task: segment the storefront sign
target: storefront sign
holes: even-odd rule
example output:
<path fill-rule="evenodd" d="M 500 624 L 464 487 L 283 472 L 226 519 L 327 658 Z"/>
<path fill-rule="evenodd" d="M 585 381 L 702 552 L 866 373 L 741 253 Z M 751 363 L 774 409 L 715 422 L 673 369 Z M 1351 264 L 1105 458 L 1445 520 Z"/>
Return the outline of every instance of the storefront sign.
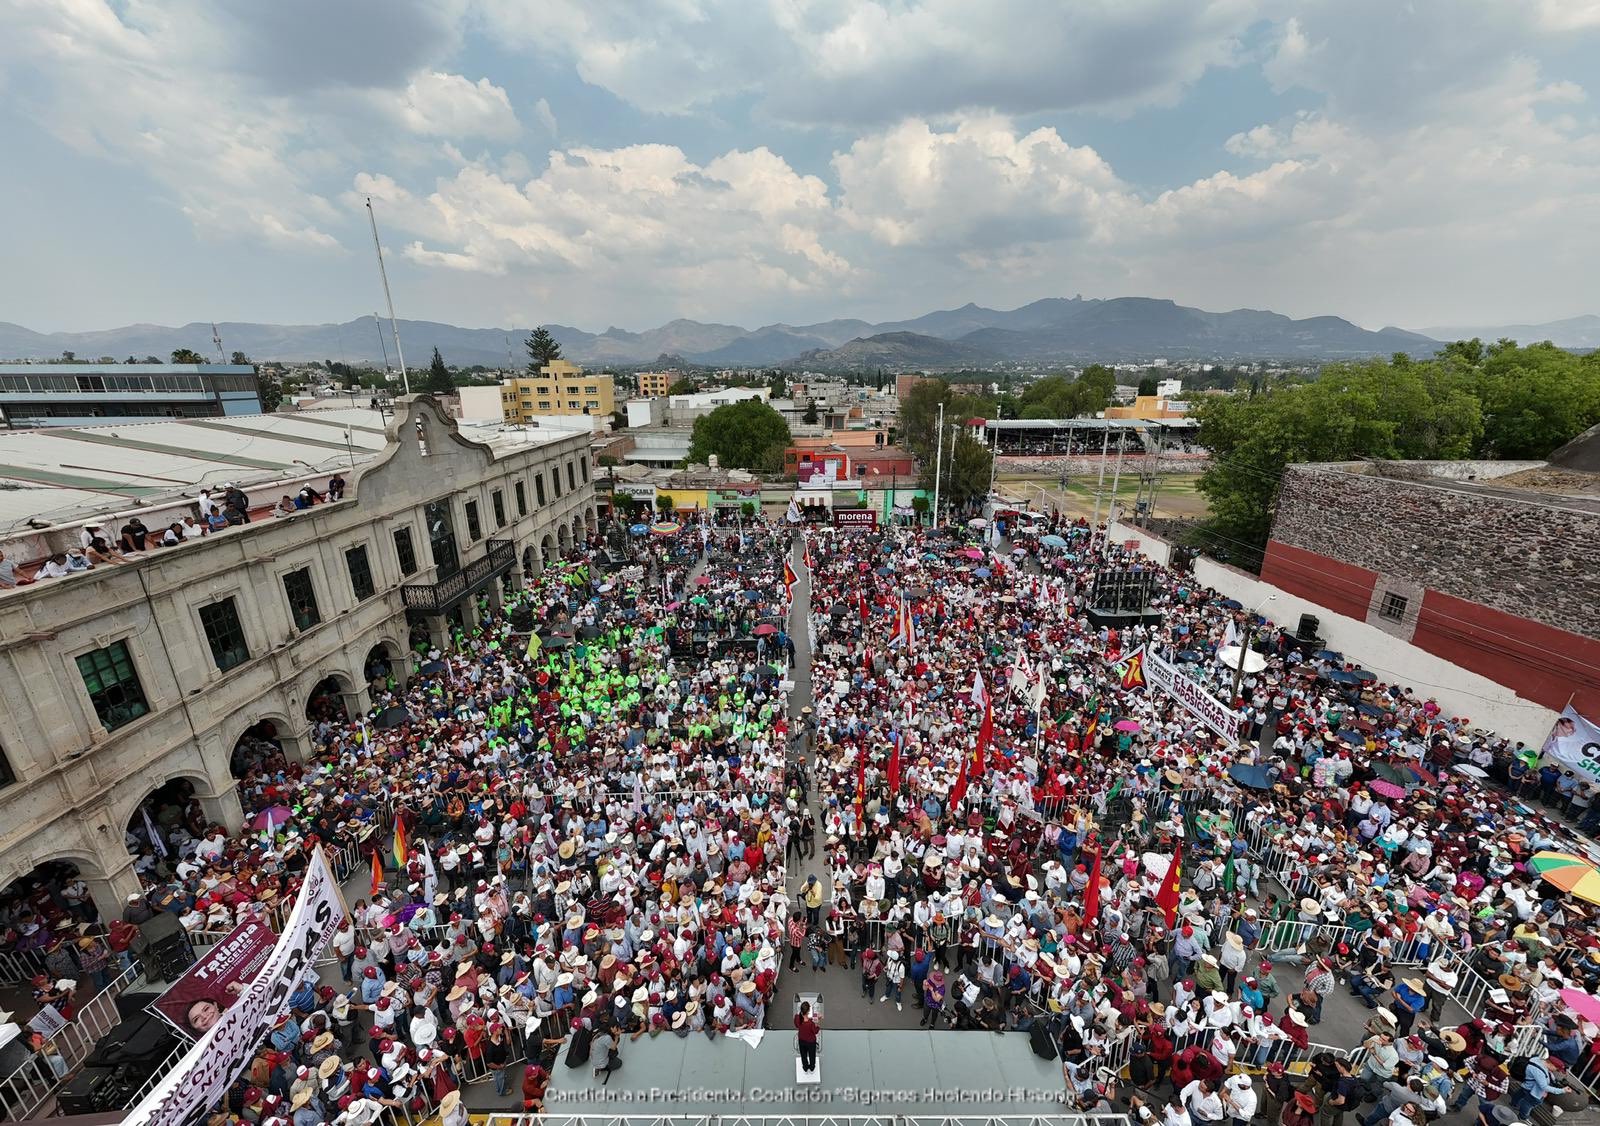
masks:
<path fill-rule="evenodd" d="M 651 505 L 656 504 L 657 490 L 656 485 L 634 484 L 618 484 L 613 487 L 613 495 L 630 498 L 636 501 L 643 501 Z"/>
<path fill-rule="evenodd" d="M 875 510 L 867 509 L 841 509 L 835 508 L 832 514 L 834 526 L 844 528 L 860 528 L 875 529 L 877 521 L 877 514 Z"/>

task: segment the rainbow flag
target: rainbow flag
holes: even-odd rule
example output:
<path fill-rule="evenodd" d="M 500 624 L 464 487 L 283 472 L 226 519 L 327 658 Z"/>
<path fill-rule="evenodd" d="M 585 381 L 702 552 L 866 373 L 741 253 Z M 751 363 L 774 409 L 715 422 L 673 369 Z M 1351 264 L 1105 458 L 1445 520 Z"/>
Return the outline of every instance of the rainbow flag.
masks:
<path fill-rule="evenodd" d="M 375 896 L 383 885 L 383 865 L 380 850 L 374 849 L 372 855 L 372 881 L 371 892 Z"/>
<path fill-rule="evenodd" d="M 406 866 L 408 858 L 408 843 L 403 818 L 397 817 L 394 824 L 393 849 L 396 867 L 403 872 Z"/>

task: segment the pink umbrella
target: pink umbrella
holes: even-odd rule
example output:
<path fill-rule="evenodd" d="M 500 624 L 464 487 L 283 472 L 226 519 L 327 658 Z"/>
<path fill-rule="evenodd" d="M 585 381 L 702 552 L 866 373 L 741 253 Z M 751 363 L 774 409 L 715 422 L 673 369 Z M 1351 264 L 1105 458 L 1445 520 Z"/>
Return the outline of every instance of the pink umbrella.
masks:
<path fill-rule="evenodd" d="M 1567 988 L 1560 991 L 1561 1000 L 1574 1013 L 1593 1023 L 1600 1024 L 1600 999 L 1578 989 Z"/>
<path fill-rule="evenodd" d="M 695 583 L 698 586 L 709 586 L 712 580 L 706 575 L 701 575 L 696 578 Z"/>
<path fill-rule="evenodd" d="M 969 548 L 962 551 L 963 556 L 971 560 L 980 560 L 984 558 L 984 554 L 981 550 L 974 548 Z"/>
<path fill-rule="evenodd" d="M 1121 732 L 1137 732 L 1141 730 L 1141 726 L 1139 722 L 1131 719 L 1124 719 L 1118 721 L 1113 725 L 1115 730 Z"/>
<path fill-rule="evenodd" d="M 292 818 L 293 814 L 289 808 L 281 805 L 276 805 L 261 812 L 252 819 L 249 826 L 251 830 L 259 832 L 266 829 L 270 823 L 275 831 L 285 825 Z"/>
<path fill-rule="evenodd" d="M 1405 788 L 1395 783 L 1380 779 L 1372 781 L 1367 784 L 1370 791 L 1385 798 L 1398 799 L 1403 798 L 1406 794 Z"/>
<path fill-rule="evenodd" d="M 754 636 L 767 636 L 777 632 L 776 626 L 769 624 L 763 624 L 758 626 L 752 631 Z"/>

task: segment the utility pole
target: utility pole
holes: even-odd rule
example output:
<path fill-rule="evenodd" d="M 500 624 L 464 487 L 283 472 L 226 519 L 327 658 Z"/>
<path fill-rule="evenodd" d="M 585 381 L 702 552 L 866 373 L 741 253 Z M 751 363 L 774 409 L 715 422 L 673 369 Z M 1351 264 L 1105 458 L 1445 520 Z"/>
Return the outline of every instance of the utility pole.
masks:
<path fill-rule="evenodd" d="M 1123 460 L 1123 436 L 1119 434 L 1119 444 L 1110 499 L 1107 507 L 1108 524 L 1117 513 L 1118 489 L 1120 481 L 1120 472 Z"/>
<path fill-rule="evenodd" d="M 409 379 L 403 355 L 394 308 L 385 269 L 372 201 L 369 196 L 366 201 L 380 272 L 380 276 L 385 294 L 397 356 L 405 394 L 410 396 Z"/>
<path fill-rule="evenodd" d="M 1239 655 L 1232 682 L 1232 694 L 1228 705 L 1232 708 L 1232 701 L 1238 699 L 1244 673 L 1244 665 L 1254 639 L 1260 609 L 1269 602 L 1275 599 L 1276 595 L 1269 595 L 1256 609 L 1250 612 L 1242 639 Z"/>
<path fill-rule="evenodd" d="M 1109 431 L 1108 424 L 1103 431 L 1102 453 L 1097 484 L 1095 509 L 1091 529 L 1091 537 L 1099 525 L 1099 518 L 1104 486 L 1104 474 L 1105 462 L 1108 455 Z"/>
<path fill-rule="evenodd" d="M 944 404 L 940 402 L 936 427 L 936 436 L 937 446 L 936 451 L 935 492 L 932 517 L 932 528 L 938 528 L 942 473 L 943 428 Z"/>

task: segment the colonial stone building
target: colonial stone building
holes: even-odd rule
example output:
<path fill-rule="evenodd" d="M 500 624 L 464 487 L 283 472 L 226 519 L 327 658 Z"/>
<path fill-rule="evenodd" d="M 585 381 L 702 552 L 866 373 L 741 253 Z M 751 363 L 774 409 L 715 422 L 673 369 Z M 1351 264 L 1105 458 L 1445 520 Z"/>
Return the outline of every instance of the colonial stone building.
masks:
<path fill-rule="evenodd" d="M 67 577 L 0 592 L 0 666 L 8 686 L 0 700 L 0 888 L 50 860 L 77 864 L 104 912 L 137 887 L 123 833 L 150 792 L 175 778 L 188 778 L 209 817 L 237 830 L 242 816 L 229 760 L 245 731 L 269 731 L 293 757 L 309 750 L 309 708 L 339 704 L 352 716 L 369 707 L 368 680 L 376 667 L 404 680 L 413 640 L 445 641 L 453 625 L 470 622 L 476 594 L 494 599 L 597 525 L 585 434 L 493 433 L 470 439 L 426 395 L 399 400 L 382 448 L 348 471 L 345 497 L 278 519 L 259 517 L 248 525 Z M 141 507 L 147 525 L 159 528 L 191 504 L 178 498 Z M 77 526 L 35 533 L 35 540 L 77 544 Z M 277 491 L 258 483 L 255 495 L 272 500 Z"/>
<path fill-rule="evenodd" d="M 1285 471 L 1261 577 L 1266 582 L 1382 631 L 1500 684 L 1545 707 L 1559 710 L 1570 700 L 1584 713 L 1600 715 L 1600 476 L 1539 462 L 1365 463 L 1291 465 Z"/>

